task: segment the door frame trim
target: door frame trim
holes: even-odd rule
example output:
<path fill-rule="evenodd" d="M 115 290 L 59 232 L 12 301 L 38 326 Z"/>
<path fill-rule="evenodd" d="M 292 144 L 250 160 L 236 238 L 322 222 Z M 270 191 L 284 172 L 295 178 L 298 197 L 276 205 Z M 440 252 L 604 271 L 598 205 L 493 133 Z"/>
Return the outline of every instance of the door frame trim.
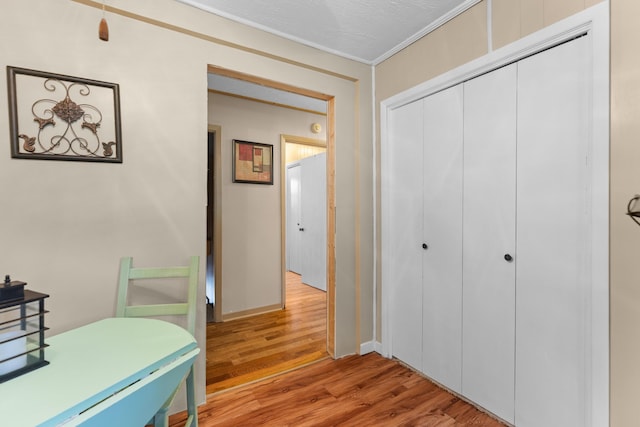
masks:
<path fill-rule="evenodd" d="M 214 292 L 215 300 L 213 318 L 214 322 L 223 322 L 222 309 L 222 238 L 222 170 L 221 126 L 217 125 L 208 125 L 208 132 L 214 134 L 214 186 L 213 190 L 214 194 L 213 203 L 213 250 L 214 260 L 213 258 L 214 268 Z"/>
<path fill-rule="evenodd" d="M 588 294 L 587 318 L 585 323 L 591 328 L 585 331 L 587 346 L 587 365 L 589 369 L 586 376 L 586 411 L 585 418 L 590 426 L 607 425 L 609 418 L 609 197 L 609 17 L 608 2 L 602 2 L 484 56 L 384 100 L 380 103 L 381 197 L 381 280 L 382 284 L 381 319 L 381 353 L 386 357 L 391 357 L 392 342 L 390 316 L 393 299 L 393 278 L 388 276 L 384 260 L 393 256 L 386 246 L 385 237 L 391 230 L 388 208 L 384 203 L 391 191 L 387 176 L 389 154 L 393 148 L 389 140 L 389 111 L 411 102 L 567 41 L 584 34 L 589 34 L 592 71 L 592 124 L 588 132 L 593 156 L 591 167 L 592 208 L 591 245 L 591 290 Z"/>
<path fill-rule="evenodd" d="M 335 97 L 331 95 L 248 74 L 209 64 L 206 72 L 221 75 L 254 83 L 264 86 L 326 101 L 327 105 L 326 131 L 327 161 L 327 252 L 327 351 L 331 357 L 335 357 L 336 339 L 336 243 L 336 197 L 335 176 L 336 162 L 335 129 L 336 125 L 335 116 Z"/>

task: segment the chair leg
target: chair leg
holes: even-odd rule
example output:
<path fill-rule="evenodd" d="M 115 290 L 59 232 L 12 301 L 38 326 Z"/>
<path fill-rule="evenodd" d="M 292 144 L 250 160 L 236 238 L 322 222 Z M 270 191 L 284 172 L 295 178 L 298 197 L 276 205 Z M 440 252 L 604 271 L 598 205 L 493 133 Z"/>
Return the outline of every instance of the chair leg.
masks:
<path fill-rule="evenodd" d="M 168 407 L 163 407 L 158 411 L 154 417 L 154 427 L 167 427 L 169 426 L 168 419 Z"/>
<path fill-rule="evenodd" d="M 194 368 L 193 364 L 189 371 L 186 381 L 187 405 L 188 414 L 189 418 L 186 426 L 194 427 L 198 427 L 198 417 L 195 392 Z"/>
<path fill-rule="evenodd" d="M 187 398 L 187 407 L 188 417 L 185 424 L 185 427 L 198 427 L 198 420 L 197 407 L 195 397 L 195 381 L 194 368 L 192 365 L 187 376 L 185 386 Z M 173 400 L 173 396 L 171 396 L 164 405 L 155 415 L 153 419 L 153 423 L 154 427 L 169 427 L 168 416 L 168 412 L 170 405 Z"/>

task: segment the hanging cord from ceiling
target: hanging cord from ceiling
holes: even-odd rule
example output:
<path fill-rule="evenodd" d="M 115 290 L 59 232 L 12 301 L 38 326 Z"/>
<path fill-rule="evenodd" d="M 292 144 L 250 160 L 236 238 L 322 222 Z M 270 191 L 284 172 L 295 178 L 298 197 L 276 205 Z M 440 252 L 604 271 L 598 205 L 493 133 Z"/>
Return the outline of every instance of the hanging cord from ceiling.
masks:
<path fill-rule="evenodd" d="M 108 41 L 109 39 L 109 31 L 107 23 L 105 16 L 105 0 L 103 0 L 102 9 L 102 18 L 99 24 L 99 39 L 104 41 Z"/>

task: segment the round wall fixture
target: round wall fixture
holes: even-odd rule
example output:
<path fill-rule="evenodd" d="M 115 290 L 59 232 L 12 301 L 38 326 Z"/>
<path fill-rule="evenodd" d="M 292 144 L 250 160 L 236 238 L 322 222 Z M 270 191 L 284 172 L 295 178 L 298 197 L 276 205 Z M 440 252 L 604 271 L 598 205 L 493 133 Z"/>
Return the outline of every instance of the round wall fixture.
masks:
<path fill-rule="evenodd" d="M 318 123 L 313 123 L 311 126 L 311 131 L 316 134 L 321 132 L 322 128 L 320 124 Z"/>

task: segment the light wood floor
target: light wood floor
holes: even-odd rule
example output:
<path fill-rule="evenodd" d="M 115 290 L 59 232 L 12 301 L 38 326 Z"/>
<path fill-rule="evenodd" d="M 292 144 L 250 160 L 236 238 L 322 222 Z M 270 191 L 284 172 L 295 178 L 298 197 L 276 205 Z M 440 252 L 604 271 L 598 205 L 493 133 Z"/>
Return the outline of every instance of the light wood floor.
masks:
<path fill-rule="evenodd" d="M 300 276 L 294 273 L 287 272 L 286 283 L 286 309 L 241 319 L 220 323 L 209 323 L 207 327 L 207 360 L 206 364 L 207 380 L 207 395 L 216 392 L 270 376 L 282 372 L 328 357 L 326 350 L 326 293 L 307 285 L 301 283 Z"/>
<path fill-rule="evenodd" d="M 302 368 L 248 385 L 209 396 L 206 403 L 199 408 L 199 423 L 201 427 L 292 426 L 385 426 L 461 427 L 465 426 L 504 427 L 504 425 L 432 383 L 394 360 L 385 359 L 375 352 L 364 356 L 350 356 L 337 360 L 327 359 Z M 184 425 L 185 412 L 170 417 L 170 427 Z"/>
<path fill-rule="evenodd" d="M 229 426 L 399 426 L 471 426 L 504 427 L 502 424 L 395 361 L 386 359 L 374 353 L 363 356 L 351 356 L 336 360 L 328 358 L 326 351 L 326 293 L 300 283 L 300 276 L 289 273 L 287 279 L 287 309 L 250 318 L 207 325 L 207 402 L 199 408 L 199 423 L 200 427 Z M 186 411 L 170 417 L 170 427 L 182 426 L 186 417 Z"/>

